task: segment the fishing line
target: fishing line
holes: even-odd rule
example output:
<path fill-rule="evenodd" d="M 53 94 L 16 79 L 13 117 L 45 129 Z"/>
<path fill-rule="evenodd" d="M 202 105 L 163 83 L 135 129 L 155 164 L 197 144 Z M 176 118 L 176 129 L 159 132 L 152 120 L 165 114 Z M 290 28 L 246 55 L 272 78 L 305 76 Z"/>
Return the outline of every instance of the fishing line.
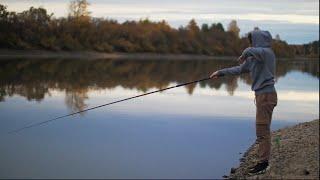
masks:
<path fill-rule="evenodd" d="M 159 92 L 160 92 L 171 89 L 187 85 L 199 82 L 204 81 L 211 79 L 212 78 L 208 77 L 202 79 L 184 83 L 169 87 L 162 89 L 157 90 L 131 97 L 123 99 L 108 103 L 93 107 L 69 114 L 61 116 L 48 120 L 40 122 L 33 123 L 29 125 L 9 132 L 9 134 L 13 133 L 17 133 L 23 130 L 38 126 L 46 124 L 53 121 L 78 114 L 84 112 L 110 105 L 125 101 L 136 98 Z"/>

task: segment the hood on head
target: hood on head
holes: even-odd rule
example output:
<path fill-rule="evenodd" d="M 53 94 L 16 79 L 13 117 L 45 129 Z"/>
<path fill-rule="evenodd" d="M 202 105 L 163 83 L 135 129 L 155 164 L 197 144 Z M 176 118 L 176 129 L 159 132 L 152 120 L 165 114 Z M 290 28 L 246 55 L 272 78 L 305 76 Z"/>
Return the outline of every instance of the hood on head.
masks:
<path fill-rule="evenodd" d="M 255 30 L 250 32 L 252 39 L 252 46 L 255 47 L 271 47 L 272 38 L 271 34 L 267 31 L 257 30 Z"/>

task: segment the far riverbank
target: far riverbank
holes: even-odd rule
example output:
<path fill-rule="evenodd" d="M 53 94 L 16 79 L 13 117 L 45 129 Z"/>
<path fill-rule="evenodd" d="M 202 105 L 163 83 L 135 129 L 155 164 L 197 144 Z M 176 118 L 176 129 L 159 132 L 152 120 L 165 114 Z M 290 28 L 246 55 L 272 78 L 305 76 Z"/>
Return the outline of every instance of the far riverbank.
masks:
<path fill-rule="evenodd" d="M 238 58 L 235 56 L 214 56 L 191 54 L 168 54 L 146 53 L 107 53 L 92 51 L 57 51 L 35 50 L 20 50 L 0 49 L 0 59 L 9 59 L 24 58 L 43 59 L 50 58 L 73 59 L 117 59 L 148 60 L 234 60 Z M 280 60 L 316 60 L 319 58 L 296 57 L 294 58 L 277 58 Z"/>

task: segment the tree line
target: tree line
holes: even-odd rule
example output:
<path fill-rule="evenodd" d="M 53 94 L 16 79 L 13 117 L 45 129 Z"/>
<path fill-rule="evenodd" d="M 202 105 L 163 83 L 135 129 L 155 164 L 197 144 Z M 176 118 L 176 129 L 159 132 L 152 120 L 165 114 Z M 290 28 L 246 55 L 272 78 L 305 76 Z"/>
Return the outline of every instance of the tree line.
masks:
<path fill-rule="evenodd" d="M 193 18 L 186 26 L 182 26 L 176 29 L 172 27 L 165 21 L 153 22 L 146 18 L 138 21 L 127 21 L 120 23 L 115 20 L 106 18 L 97 18 L 91 17 L 87 8 L 89 4 L 86 0 L 73 0 L 69 6 L 69 14 L 67 17 L 55 18 L 52 14 L 48 14 L 47 10 L 41 7 L 38 8 L 32 7 L 20 13 L 8 11 L 6 6 L 0 4 L 0 48 L 13 49 L 22 49 L 27 50 L 36 49 L 51 50 L 55 51 L 64 50 L 71 51 L 90 50 L 109 53 L 113 52 L 136 53 L 142 53 L 146 52 L 151 53 L 194 54 L 221 56 L 236 56 L 240 54 L 242 50 L 248 46 L 247 38 L 238 36 L 240 30 L 235 21 L 231 21 L 226 30 L 221 23 L 205 24 L 199 26 Z M 289 45 L 284 41 L 279 39 L 273 40 L 273 48 L 277 56 L 282 57 L 307 56 L 318 56 L 319 45 L 318 41 L 305 45 Z"/>

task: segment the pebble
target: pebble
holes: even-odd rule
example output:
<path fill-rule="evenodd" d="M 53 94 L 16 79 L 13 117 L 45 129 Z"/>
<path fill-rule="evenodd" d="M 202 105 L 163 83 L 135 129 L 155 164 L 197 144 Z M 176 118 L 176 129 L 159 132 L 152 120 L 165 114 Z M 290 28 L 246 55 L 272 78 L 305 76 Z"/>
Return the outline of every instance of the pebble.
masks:
<path fill-rule="evenodd" d="M 229 178 L 229 176 L 225 175 L 221 176 L 224 178 Z"/>
<path fill-rule="evenodd" d="M 309 175 L 310 173 L 308 170 L 304 169 L 303 174 L 305 175 Z"/>
<path fill-rule="evenodd" d="M 236 168 L 231 168 L 230 173 L 232 174 L 236 172 Z"/>

